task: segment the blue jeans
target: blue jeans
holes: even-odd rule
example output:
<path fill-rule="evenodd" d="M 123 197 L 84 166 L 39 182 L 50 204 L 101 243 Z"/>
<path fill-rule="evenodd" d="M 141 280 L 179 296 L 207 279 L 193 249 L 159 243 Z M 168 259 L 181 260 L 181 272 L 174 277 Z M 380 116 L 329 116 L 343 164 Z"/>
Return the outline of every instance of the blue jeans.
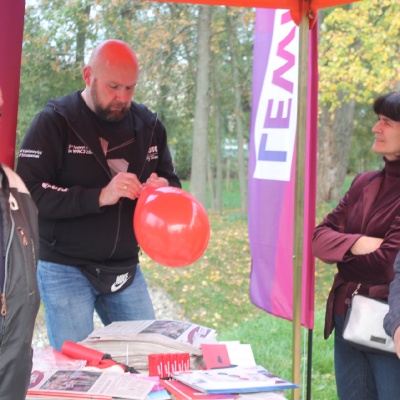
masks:
<path fill-rule="evenodd" d="M 388 355 L 365 351 L 358 349 L 343 339 L 342 334 L 344 322 L 344 317 L 339 316 L 335 316 L 335 328 L 334 351 L 336 381 L 338 398 L 341 400 L 396 400 L 400 399 L 400 391 L 399 387 L 400 379 L 400 359 L 395 355 Z"/>
<path fill-rule="evenodd" d="M 66 340 L 77 342 L 84 340 L 94 330 L 93 319 L 95 309 L 105 326 L 114 321 L 139 320 L 156 319 L 151 299 L 147 289 L 147 284 L 138 264 L 135 278 L 132 285 L 116 293 L 108 294 L 103 294 L 94 289 L 88 280 L 77 267 L 39 260 L 37 271 L 38 283 L 41 296 L 45 309 L 46 323 L 50 346 L 59 351 Z"/>

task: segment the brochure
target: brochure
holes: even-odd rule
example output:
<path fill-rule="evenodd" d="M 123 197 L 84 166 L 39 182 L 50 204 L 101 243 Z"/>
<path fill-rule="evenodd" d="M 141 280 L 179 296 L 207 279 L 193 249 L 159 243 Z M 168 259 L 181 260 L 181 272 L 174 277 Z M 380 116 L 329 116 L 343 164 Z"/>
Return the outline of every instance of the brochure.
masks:
<path fill-rule="evenodd" d="M 281 390 L 298 388 L 298 385 L 285 380 L 275 375 L 261 366 L 247 368 L 243 367 L 219 368 L 207 370 L 193 370 L 174 373 L 171 377 L 193 388 L 202 392 L 211 394 L 232 393 L 246 393 Z"/>

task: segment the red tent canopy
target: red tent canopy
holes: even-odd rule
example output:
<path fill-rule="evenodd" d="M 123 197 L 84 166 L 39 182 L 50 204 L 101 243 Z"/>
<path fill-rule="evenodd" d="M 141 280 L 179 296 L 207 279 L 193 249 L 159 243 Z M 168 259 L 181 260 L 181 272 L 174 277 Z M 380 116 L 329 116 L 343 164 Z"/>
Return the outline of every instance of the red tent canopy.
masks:
<path fill-rule="evenodd" d="M 310 9 L 316 9 L 329 7 L 353 2 L 356 0 L 285 0 L 169 0 L 168 2 L 175 2 L 191 4 L 196 4 L 228 6 L 244 7 L 289 9 L 293 10 L 301 7 L 305 10 Z M 161 2 L 166 2 L 162 0 L 154 0 Z"/>
<path fill-rule="evenodd" d="M 198 4 L 220 6 L 250 7 L 259 8 L 286 9 L 291 10 L 292 18 L 298 25 L 302 15 L 307 14 L 311 20 L 311 27 L 315 21 L 318 9 L 351 3 L 359 0 L 168 0 L 168 2 L 172 2 L 192 4 Z M 151 1 L 164 2 L 167 2 L 163 0 L 153 0 Z"/>

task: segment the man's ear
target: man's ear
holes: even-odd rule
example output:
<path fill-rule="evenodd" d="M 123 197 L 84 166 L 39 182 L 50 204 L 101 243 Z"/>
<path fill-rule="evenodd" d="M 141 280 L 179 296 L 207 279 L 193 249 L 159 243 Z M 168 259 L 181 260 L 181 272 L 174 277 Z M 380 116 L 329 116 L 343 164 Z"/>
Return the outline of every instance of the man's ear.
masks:
<path fill-rule="evenodd" d="M 89 66 L 85 66 L 82 71 L 83 80 L 84 80 L 87 86 L 91 86 L 92 76 L 92 68 Z"/>

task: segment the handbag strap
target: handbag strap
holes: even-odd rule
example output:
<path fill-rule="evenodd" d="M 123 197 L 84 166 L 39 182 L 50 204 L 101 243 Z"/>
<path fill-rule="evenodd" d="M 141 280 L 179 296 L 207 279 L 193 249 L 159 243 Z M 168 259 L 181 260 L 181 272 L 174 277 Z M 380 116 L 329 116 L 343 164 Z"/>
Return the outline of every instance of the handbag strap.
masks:
<path fill-rule="evenodd" d="M 356 295 L 357 295 L 359 290 L 361 286 L 361 282 L 360 284 L 359 282 L 356 288 L 352 294 L 351 296 L 352 298 Z"/>
<path fill-rule="evenodd" d="M 362 284 L 360 283 L 358 283 L 357 286 L 351 295 L 351 298 L 349 302 L 346 302 L 346 303 L 349 309 L 351 306 L 351 301 L 355 295 L 357 295 Z"/>

